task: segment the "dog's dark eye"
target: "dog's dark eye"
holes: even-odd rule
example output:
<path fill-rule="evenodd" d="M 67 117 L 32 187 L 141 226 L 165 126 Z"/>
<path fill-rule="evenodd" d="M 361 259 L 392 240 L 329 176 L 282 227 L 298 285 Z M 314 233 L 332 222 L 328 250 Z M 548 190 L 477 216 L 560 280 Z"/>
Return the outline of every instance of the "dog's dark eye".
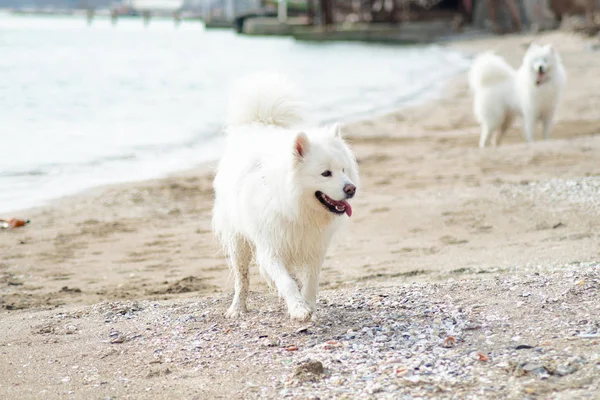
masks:
<path fill-rule="evenodd" d="M 330 170 L 325 170 L 327 171 L 324 171 L 321 175 L 324 177 L 330 177 L 332 174 Z"/>

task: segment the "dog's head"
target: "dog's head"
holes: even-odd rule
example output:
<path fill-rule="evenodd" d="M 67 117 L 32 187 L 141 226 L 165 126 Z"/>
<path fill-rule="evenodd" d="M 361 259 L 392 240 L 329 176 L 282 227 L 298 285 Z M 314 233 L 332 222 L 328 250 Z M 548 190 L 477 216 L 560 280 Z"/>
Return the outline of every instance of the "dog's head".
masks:
<path fill-rule="evenodd" d="M 355 197 L 359 183 L 357 163 L 349 148 L 342 138 L 338 125 L 331 128 L 321 129 L 310 134 L 302 133 L 297 134 L 294 141 L 295 185 L 298 185 L 307 203 L 306 205 L 319 212 L 325 212 L 340 215 L 346 214 L 350 217 L 352 213 L 351 200 Z"/>
<path fill-rule="evenodd" d="M 533 74 L 536 78 L 536 85 L 539 86 L 549 81 L 557 64 L 557 54 L 552 45 L 551 44 L 545 45 L 540 45 L 534 42 L 529 47 L 525 55 L 524 61 Z"/>

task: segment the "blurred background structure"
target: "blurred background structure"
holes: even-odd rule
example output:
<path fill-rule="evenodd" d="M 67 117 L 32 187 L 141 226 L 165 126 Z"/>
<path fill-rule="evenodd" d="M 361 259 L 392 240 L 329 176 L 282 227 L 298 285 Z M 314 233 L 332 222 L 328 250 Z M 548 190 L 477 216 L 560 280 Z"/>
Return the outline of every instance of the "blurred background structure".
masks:
<path fill-rule="evenodd" d="M 492 30 L 498 33 L 514 32 L 524 29 L 537 31 L 557 28 L 562 24 L 573 30 L 585 31 L 591 34 L 598 33 L 599 20 L 596 13 L 600 0 L 120 0 L 0 0 L 0 8 L 7 8 L 20 13 L 36 13 L 87 14 L 90 20 L 94 15 L 111 14 L 114 20 L 122 16 L 141 16 L 147 21 L 153 16 L 170 16 L 177 22 L 181 19 L 202 19 L 208 28 L 232 27 L 241 33 L 264 35 L 292 35 L 300 39 L 329 40 L 333 39 L 385 41 L 428 41 L 451 32 L 470 30 Z M 399 29 L 404 31 L 402 37 L 397 34 Z"/>

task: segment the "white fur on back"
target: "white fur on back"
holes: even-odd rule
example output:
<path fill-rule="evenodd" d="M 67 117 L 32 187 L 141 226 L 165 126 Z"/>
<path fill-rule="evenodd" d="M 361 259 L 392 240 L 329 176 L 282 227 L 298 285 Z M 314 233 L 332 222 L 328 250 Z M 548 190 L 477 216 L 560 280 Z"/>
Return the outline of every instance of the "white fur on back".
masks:
<path fill-rule="evenodd" d="M 234 87 L 230 97 L 228 125 L 245 125 L 253 123 L 259 123 L 284 127 L 291 127 L 303 121 L 302 104 L 297 98 L 295 88 L 285 75 L 260 73 L 246 78 L 238 82 Z"/>
<path fill-rule="evenodd" d="M 481 88 L 489 87 L 513 79 L 515 75 L 515 70 L 501 57 L 491 52 L 487 52 L 477 57 L 472 66 L 469 75 L 469 83 L 472 89 L 476 91 Z"/>

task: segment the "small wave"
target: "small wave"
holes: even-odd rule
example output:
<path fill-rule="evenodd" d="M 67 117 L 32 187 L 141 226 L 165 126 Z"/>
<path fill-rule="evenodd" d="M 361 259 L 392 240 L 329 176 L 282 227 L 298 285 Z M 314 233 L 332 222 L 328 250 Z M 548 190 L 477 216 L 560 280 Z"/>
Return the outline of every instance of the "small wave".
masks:
<path fill-rule="evenodd" d="M 47 172 L 37 168 L 35 169 L 28 170 L 14 171 L 0 171 L 0 177 L 21 177 L 40 176 L 47 175 Z"/>
<path fill-rule="evenodd" d="M 116 155 L 97 158 L 85 162 L 69 163 L 70 162 L 62 163 L 52 163 L 40 165 L 30 169 L 7 171 L 0 171 L 0 178 L 28 177 L 45 176 L 51 175 L 58 170 L 63 171 L 67 169 L 78 169 L 88 167 L 94 167 L 99 166 L 108 162 L 133 160 L 137 158 L 136 154 L 130 153 L 131 154 Z"/>
<path fill-rule="evenodd" d="M 127 154 L 118 155 L 102 157 L 95 159 L 91 160 L 87 162 L 76 164 L 83 166 L 96 166 L 101 165 L 107 162 L 118 161 L 122 161 L 133 160 L 137 158 L 136 154 L 132 153 Z"/>

